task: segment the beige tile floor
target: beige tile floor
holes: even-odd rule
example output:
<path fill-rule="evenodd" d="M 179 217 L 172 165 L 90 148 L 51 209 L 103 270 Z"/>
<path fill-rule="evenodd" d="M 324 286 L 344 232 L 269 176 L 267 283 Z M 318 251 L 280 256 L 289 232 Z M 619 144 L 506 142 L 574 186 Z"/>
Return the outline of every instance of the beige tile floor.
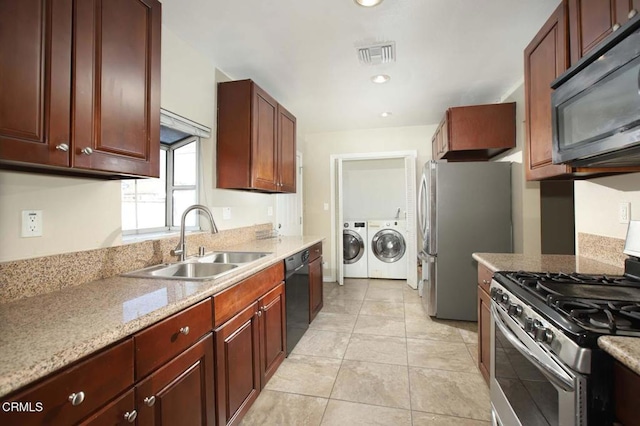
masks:
<path fill-rule="evenodd" d="M 490 418 L 489 391 L 476 366 L 477 350 L 477 323 L 435 320 L 428 317 L 421 306 L 419 295 L 402 280 L 346 279 L 344 287 L 331 283 L 324 283 L 324 307 L 289 357 L 284 361 L 243 420 L 242 425 L 310 425 L 459 426 L 488 426 Z"/>

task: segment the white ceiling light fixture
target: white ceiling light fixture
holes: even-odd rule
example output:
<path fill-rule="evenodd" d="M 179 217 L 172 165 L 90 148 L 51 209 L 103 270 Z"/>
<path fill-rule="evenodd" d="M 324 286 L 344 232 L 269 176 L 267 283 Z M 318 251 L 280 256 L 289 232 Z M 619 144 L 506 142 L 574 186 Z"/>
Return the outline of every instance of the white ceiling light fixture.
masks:
<path fill-rule="evenodd" d="M 391 77 L 389 75 L 383 74 L 379 74 L 371 77 L 371 81 L 374 83 L 381 84 L 385 83 L 389 81 Z"/>
<path fill-rule="evenodd" d="M 357 4 L 364 7 L 372 7 L 376 6 L 382 2 L 384 0 L 354 0 L 356 3 Z"/>
<path fill-rule="evenodd" d="M 381 117 L 385 118 L 390 116 L 393 114 L 390 112 L 384 112 L 380 114 L 381 116 Z"/>

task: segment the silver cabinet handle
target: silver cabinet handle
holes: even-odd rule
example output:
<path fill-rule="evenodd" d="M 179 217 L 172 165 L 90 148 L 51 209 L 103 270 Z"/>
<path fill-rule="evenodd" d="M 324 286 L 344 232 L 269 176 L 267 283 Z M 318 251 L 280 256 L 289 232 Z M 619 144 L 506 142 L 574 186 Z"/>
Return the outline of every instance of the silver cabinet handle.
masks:
<path fill-rule="evenodd" d="M 92 154 L 93 152 L 92 148 L 88 147 L 86 147 L 81 150 L 81 152 L 82 154 L 87 155 L 87 156 Z"/>
<path fill-rule="evenodd" d="M 486 284 L 490 284 L 490 281 L 488 280 L 484 280 L 483 278 L 483 283 Z"/>
<path fill-rule="evenodd" d="M 615 32 L 616 31 L 621 27 L 620 24 L 617 23 L 613 25 L 612 30 L 613 31 Z"/>
<path fill-rule="evenodd" d="M 134 422 L 137 417 L 137 411 L 135 410 L 130 411 L 132 412 L 127 412 L 124 414 L 124 418 L 127 422 L 132 423 Z"/>
<path fill-rule="evenodd" d="M 155 396 L 151 396 L 144 398 L 143 402 L 148 406 L 151 407 L 155 404 L 156 398 Z"/>
<path fill-rule="evenodd" d="M 68 399 L 71 403 L 73 406 L 77 406 L 81 404 L 84 400 L 85 396 L 84 392 L 81 391 L 76 393 L 72 393 L 68 398 Z"/>
<path fill-rule="evenodd" d="M 632 9 L 628 14 L 628 19 L 630 19 L 636 16 L 637 15 L 637 11 L 636 9 Z"/>
<path fill-rule="evenodd" d="M 257 313 L 258 317 L 262 316 L 262 309 L 264 308 L 260 308 L 258 312 Z"/>
<path fill-rule="evenodd" d="M 190 331 L 190 328 L 187 326 L 180 328 L 179 332 L 184 335 L 188 335 Z"/>
<path fill-rule="evenodd" d="M 61 144 L 56 145 L 55 149 L 59 151 L 65 152 L 69 151 L 69 145 L 65 143 L 61 143 Z"/>

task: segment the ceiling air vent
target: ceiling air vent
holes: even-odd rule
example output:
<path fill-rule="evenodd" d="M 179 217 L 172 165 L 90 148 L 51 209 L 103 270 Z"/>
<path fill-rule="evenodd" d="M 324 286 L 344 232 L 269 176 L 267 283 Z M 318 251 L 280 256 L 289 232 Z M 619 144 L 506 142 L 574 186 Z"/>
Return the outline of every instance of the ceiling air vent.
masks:
<path fill-rule="evenodd" d="M 377 64 L 394 62 L 396 60 L 395 55 L 395 42 L 386 42 L 379 44 L 358 48 L 358 56 L 361 63 L 369 65 L 377 65 Z"/>

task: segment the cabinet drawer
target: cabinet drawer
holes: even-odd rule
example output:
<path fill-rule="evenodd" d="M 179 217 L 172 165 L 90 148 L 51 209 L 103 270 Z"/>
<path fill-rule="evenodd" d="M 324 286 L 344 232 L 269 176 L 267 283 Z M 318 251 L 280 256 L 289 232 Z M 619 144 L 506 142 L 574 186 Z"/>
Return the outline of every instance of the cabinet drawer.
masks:
<path fill-rule="evenodd" d="M 134 335 L 136 362 L 136 379 L 140 379 L 190 346 L 211 330 L 212 307 L 210 298 L 201 302 L 174 315 Z"/>
<path fill-rule="evenodd" d="M 136 410 L 134 394 L 134 390 L 132 389 L 127 392 L 101 409 L 101 410 L 95 413 L 89 418 L 84 420 L 79 426 L 125 426 L 131 424 L 128 420 Z"/>
<path fill-rule="evenodd" d="M 105 404 L 117 395 L 133 384 L 134 376 L 133 367 L 133 341 L 129 339 L 57 374 L 40 384 L 30 388 L 14 397 L 5 399 L 4 401 L 30 403 L 33 411 L 37 411 L 39 402 L 43 410 L 39 412 L 7 413 L 2 412 L 2 423 L 20 425 L 64 425 L 75 424 Z M 75 396 L 76 406 L 71 403 Z"/>
<path fill-rule="evenodd" d="M 478 284 L 482 289 L 488 293 L 490 293 L 490 284 L 493 276 L 493 272 L 488 268 L 484 265 L 478 262 Z"/>
<path fill-rule="evenodd" d="M 247 306 L 252 304 L 259 298 L 284 280 L 284 262 L 277 262 L 277 263 L 260 272 L 253 275 L 220 293 L 214 295 L 213 299 L 215 308 L 213 328 L 218 327 L 238 313 Z"/>
<path fill-rule="evenodd" d="M 310 257 L 309 258 L 309 262 L 311 262 L 317 258 L 322 256 L 322 242 L 318 242 L 309 248 Z"/>

